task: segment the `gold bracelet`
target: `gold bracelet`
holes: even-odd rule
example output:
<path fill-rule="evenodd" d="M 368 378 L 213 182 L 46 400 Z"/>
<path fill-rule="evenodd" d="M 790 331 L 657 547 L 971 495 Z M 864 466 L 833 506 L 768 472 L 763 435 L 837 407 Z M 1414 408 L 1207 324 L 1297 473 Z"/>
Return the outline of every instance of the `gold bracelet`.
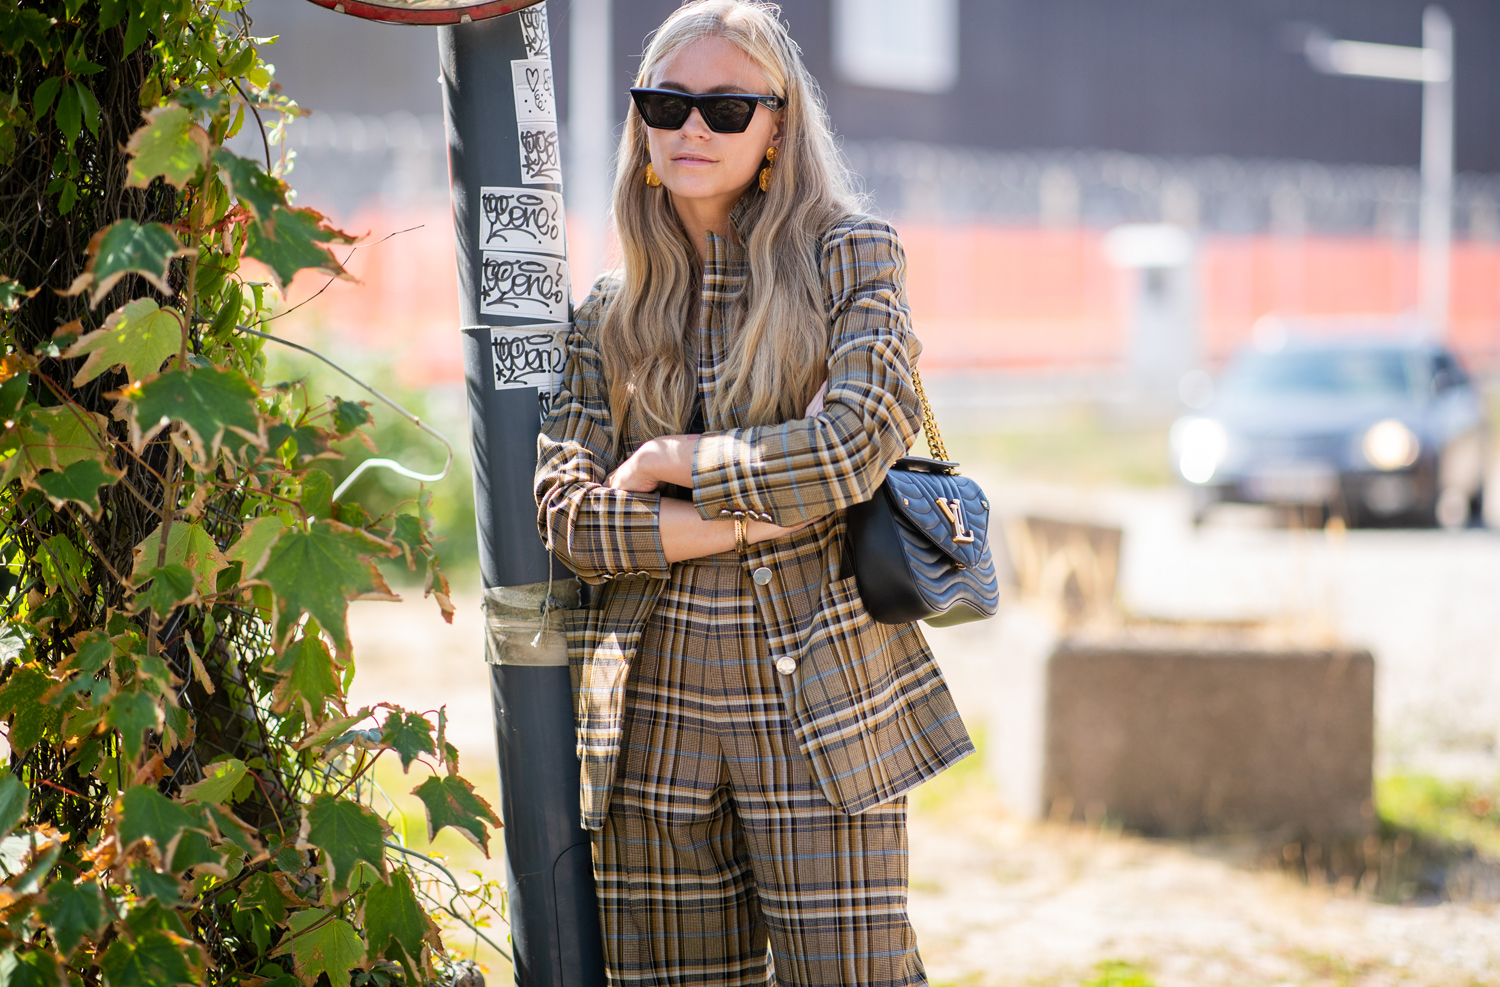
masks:
<path fill-rule="evenodd" d="M 739 554 L 743 556 L 748 552 L 749 544 L 748 539 L 747 524 L 744 518 L 740 516 L 734 517 L 736 548 Z"/>

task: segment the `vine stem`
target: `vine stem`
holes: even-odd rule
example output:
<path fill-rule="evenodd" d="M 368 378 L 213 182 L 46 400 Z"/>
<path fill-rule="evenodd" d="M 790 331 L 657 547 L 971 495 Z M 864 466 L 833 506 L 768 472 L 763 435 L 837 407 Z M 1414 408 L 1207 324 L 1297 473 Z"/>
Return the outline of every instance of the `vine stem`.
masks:
<path fill-rule="evenodd" d="M 420 859 L 443 873 L 453 885 L 457 894 L 462 894 L 463 890 L 452 873 L 443 864 L 428 856 L 391 841 L 383 841 L 385 846 L 406 855 Z M 508 961 L 514 965 L 514 961 L 510 953 L 487 936 L 472 922 L 461 915 L 448 904 L 440 904 L 446 912 L 469 928 Z"/>

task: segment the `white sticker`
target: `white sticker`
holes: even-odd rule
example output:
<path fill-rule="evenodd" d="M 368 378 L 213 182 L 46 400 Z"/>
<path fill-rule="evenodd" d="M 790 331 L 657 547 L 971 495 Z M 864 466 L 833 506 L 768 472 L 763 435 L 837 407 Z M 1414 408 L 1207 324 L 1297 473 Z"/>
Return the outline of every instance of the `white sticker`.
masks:
<path fill-rule="evenodd" d="M 479 238 L 481 248 L 502 248 L 513 251 L 542 253 L 561 258 L 565 256 L 565 224 L 562 195 L 541 189 L 505 187 L 482 187 L 480 191 L 481 207 Z"/>
<path fill-rule="evenodd" d="M 539 122 L 556 122 L 556 104 L 551 59 L 538 59 L 516 60 L 511 61 L 517 120 L 522 123 Z"/>
<path fill-rule="evenodd" d="M 525 253 L 506 251 L 484 250 L 480 282 L 480 311 L 487 314 L 538 318 L 547 321 L 565 321 L 568 317 L 568 267 L 565 260 Z"/>
<path fill-rule="evenodd" d="M 518 327 L 491 327 L 490 338 L 493 383 L 496 390 L 526 387 L 536 387 L 549 396 L 558 392 L 566 362 L 566 335 L 569 327 L 566 322 Z"/>
<path fill-rule="evenodd" d="M 521 11 L 516 15 L 519 19 L 526 49 L 529 58 L 550 58 L 550 38 L 545 3 Z"/>
<path fill-rule="evenodd" d="M 562 180 L 557 127 L 555 123 L 518 123 L 520 159 L 523 185 L 548 184 L 561 184 Z"/>

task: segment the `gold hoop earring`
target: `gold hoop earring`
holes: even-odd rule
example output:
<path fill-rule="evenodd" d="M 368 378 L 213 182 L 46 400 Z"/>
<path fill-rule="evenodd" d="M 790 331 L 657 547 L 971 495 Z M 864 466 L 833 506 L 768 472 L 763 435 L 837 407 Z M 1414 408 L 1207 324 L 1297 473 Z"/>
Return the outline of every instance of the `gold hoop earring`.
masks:
<path fill-rule="evenodd" d="M 778 152 L 777 148 L 773 146 L 767 149 L 765 157 L 768 163 L 766 167 L 761 170 L 759 174 L 759 188 L 764 192 L 768 191 L 773 169 Z"/>
<path fill-rule="evenodd" d="M 648 162 L 644 170 L 644 180 L 646 185 L 652 187 L 659 187 L 662 183 L 658 176 L 657 176 L 651 163 Z"/>

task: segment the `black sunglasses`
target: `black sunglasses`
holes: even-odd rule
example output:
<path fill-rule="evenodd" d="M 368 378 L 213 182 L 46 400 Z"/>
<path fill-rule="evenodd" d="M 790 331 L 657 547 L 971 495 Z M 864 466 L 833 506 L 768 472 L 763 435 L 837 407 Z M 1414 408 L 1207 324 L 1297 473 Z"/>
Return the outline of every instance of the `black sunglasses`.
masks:
<path fill-rule="evenodd" d="M 695 106 L 710 129 L 718 133 L 743 133 L 749 126 L 757 105 L 763 105 L 773 111 L 780 110 L 786 103 L 784 98 L 772 95 L 738 94 L 714 94 L 696 95 L 663 89 L 631 88 L 630 93 L 640 114 L 648 126 L 654 129 L 677 130 L 685 124 Z"/>

